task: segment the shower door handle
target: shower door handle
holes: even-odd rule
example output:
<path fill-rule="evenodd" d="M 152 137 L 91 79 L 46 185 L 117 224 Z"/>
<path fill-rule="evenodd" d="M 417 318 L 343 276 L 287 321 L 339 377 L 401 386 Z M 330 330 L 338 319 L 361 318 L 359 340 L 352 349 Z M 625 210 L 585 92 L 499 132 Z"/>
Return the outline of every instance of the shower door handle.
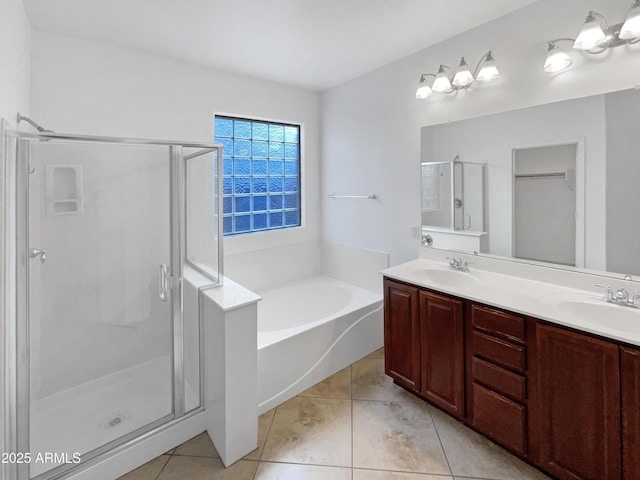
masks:
<path fill-rule="evenodd" d="M 169 284 L 169 280 L 168 267 L 164 264 L 160 264 L 159 269 L 159 297 L 162 302 L 166 302 L 168 298 Z"/>

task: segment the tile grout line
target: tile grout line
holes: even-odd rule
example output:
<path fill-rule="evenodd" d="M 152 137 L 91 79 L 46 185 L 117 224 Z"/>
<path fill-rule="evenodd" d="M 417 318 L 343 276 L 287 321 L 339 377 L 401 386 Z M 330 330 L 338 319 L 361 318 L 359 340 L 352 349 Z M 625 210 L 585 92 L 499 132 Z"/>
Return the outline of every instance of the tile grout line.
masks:
<path fill-rule="evenodd" d="M 271 431 L 279 406 L 277 406 L 273 409 L 274 411 L 272 417 L 267 430 L 267 435 L 266 433 L 264 443 L 262 446 L 260 454 L 258 460 L 259 463 L 263 461 L 262 459 Z"/>
<path fill-rule="evenodd" d="M 439 433 L 439 431 L 431 410 L 432 406 L 427 403 L 429 415 L 433 424 L 438 440 L 440 444 L 448 466 L 450 473 L 451 478 L 453 479 L 455 478 L 453 473 L 449 459 L 445 448 Z"/>
<path fill-rule="evenodd" d="M 391 470 L 368 468 L 366 467 L 362 467 L 358 469 L 361 470 L 375 472 L 382 472 L 395 474 L 397 473 L 401 474 L 405 474 L 422 477 L 442 477 L 442 480 L 454 480 L 454 477 L 448 474 L 434 473 L 430 473 L 418 472 L 407 470 Z M 486 479 L 471 477 L 457 477 L 461 480 L 493 480 L 491 479 Z"/>
<path fill-rule="evenodd" d="M 354 419 L 353 398 L 353 363 L 350 367 L 350 395 L 351 417 L 351 480 L 353 480 L 354 466 Z"/>
<path fill-rule="evenodd" d="M 159 479 L 166 466 L 169 462 L 171 459 L 173 455 L 173 454 L 174 453 L 168 455 L 168 457 L 169 457 L 160 470 L 155 478 L 155 480 Z"/>

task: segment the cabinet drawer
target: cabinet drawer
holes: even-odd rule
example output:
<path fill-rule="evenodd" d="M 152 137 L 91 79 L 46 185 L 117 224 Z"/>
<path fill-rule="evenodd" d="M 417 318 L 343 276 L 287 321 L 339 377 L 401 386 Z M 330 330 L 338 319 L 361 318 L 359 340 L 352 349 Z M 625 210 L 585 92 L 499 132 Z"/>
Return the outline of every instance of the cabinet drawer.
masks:
<path fill-rule="evenodd" d="M 475 329 L 482 330 L 513 341 L 524 342 L 525 338 L 525 318 L 486 307 L 478 305 L 472 305 L 471 310 L 472 324 Z"/>
<path fill-rule="evenodd" d="M 473 383 L 473 423 L 476 428 L 503 445 L 518 453 L 526 455 L 526 407 L 504 397 L 475 383 Z"/>
<path fill-rule="evenodd" d="M 511 398 L 523 402 L 526 400 L 526 380 L 524 376 L 511 372 L 483 360 L 474 357 L 472 360 L 472 373 L 474 381 Z"/>
<path fill-rule="evenodd" d="M 474 355 L 496 363 L 504 367 L 524 372 L 526 365 L 525 347 L 512 344 L 506 341 L 474 330 L 472 342 L 473 342 L 472 349 Z"/>

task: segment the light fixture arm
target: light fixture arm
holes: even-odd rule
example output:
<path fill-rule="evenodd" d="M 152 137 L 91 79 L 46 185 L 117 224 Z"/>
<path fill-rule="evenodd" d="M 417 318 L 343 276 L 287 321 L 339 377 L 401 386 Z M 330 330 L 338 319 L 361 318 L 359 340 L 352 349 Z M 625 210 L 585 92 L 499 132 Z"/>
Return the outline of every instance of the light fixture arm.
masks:
<path fill-rule="evenodd" d="M 474 79 L 475 78 L 476 78 L 479 72 L 481 66 L 483 62 L 493 59 L 493 55 L 491 50 L 490 50 L 484 54 L 477 63 L 477 64 L 473 72 Z"/>
<path fill-rule="evenodd" d="M 571 43 L 575 42 L 575 40 L 574 38 L 564 37 L 560 37 L 562 38 L 557 38 L 549 41 L 546 43 L 551 44 L 555 44 L 562 41 L 573 42 Z"/>
<path fill-rule="evenodd" d="M 455 71 L 447 65 L 441 64 L 440 67 L 445 70 L 448 70 L 450 76 L 450 80 L 452 80 L 453 76 L 455 75 Z"/>
<path fill-rule="evenodd" d="M 607 21 L 605 17 L 601 14 L 595 11 L 591 10 L 590 12 L 589 10 L 588 16 L 592 16 L 597 19 L 602 23 L 603 28 L 605 32 L 609 30 L 609 26 Z"/>

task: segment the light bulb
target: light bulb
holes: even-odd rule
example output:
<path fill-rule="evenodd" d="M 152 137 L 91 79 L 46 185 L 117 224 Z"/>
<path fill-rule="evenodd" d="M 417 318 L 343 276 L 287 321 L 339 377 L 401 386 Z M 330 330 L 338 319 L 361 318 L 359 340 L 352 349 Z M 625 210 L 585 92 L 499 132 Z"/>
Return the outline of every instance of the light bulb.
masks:
<path fill-rule="evenodd" d="M 452 86 L 450 81 L 444 69 L 444 65 L 440 65 L 440 67 L 436 75 L 432 88 L 433 91 L 439 93 L 447 93 L 452 91 Z"/>
<path fill-rule="evenodd" d="M 452 82 L 455 87 L 464 88 L 469 86 L 474 80 L 473 74 L 472 74 L 464 57 L 462 58 Z"/>
<path fill-rule="evenodd" d="M 604 46 L 607 42 L 606 35 L 599 20 L 596 17 L 596 13 L 592 11 L 587 16 L 582 26 L 579 34 L 574 44 L 574 48 L 576 49 L 588 51 L 598 47 Z"/>
<path fill-rule="evenodd" d="M 619 38 L 625 40 L 629 40 L 640 37 L 640 0 L 635 0 L 632 6 L 627 14 L 626 19 L 620 31 Z"/>
<path fill-rule="evenodd" d="M 477 76 L 477 80 L 485 82 L 490 81 L 500 76 L 499 72 L 495 63 L 495 60 L 492 54 L 492 52 L 488 52 L 485 57 L 485 59 L 479 72 Z"/>
<path fill-rule="evenodd" d="M 416 93 L 416 99 L 420 99 L 422 100 L 426 99 L 434 93 L 426 80 L 424 76 L 422 76 L 419 82 L 418 87 Z"/>
<path fill-rule="evenodd" d="M 547 55 L 546 60 L 544 66 L 544 71 L 548 73 L 556 73 L 561 71 L 569 67 L 572 63 L 572 61 L 568 54 L 558 48 L 553 42 L 549 42 L 549 46 Z"/>

